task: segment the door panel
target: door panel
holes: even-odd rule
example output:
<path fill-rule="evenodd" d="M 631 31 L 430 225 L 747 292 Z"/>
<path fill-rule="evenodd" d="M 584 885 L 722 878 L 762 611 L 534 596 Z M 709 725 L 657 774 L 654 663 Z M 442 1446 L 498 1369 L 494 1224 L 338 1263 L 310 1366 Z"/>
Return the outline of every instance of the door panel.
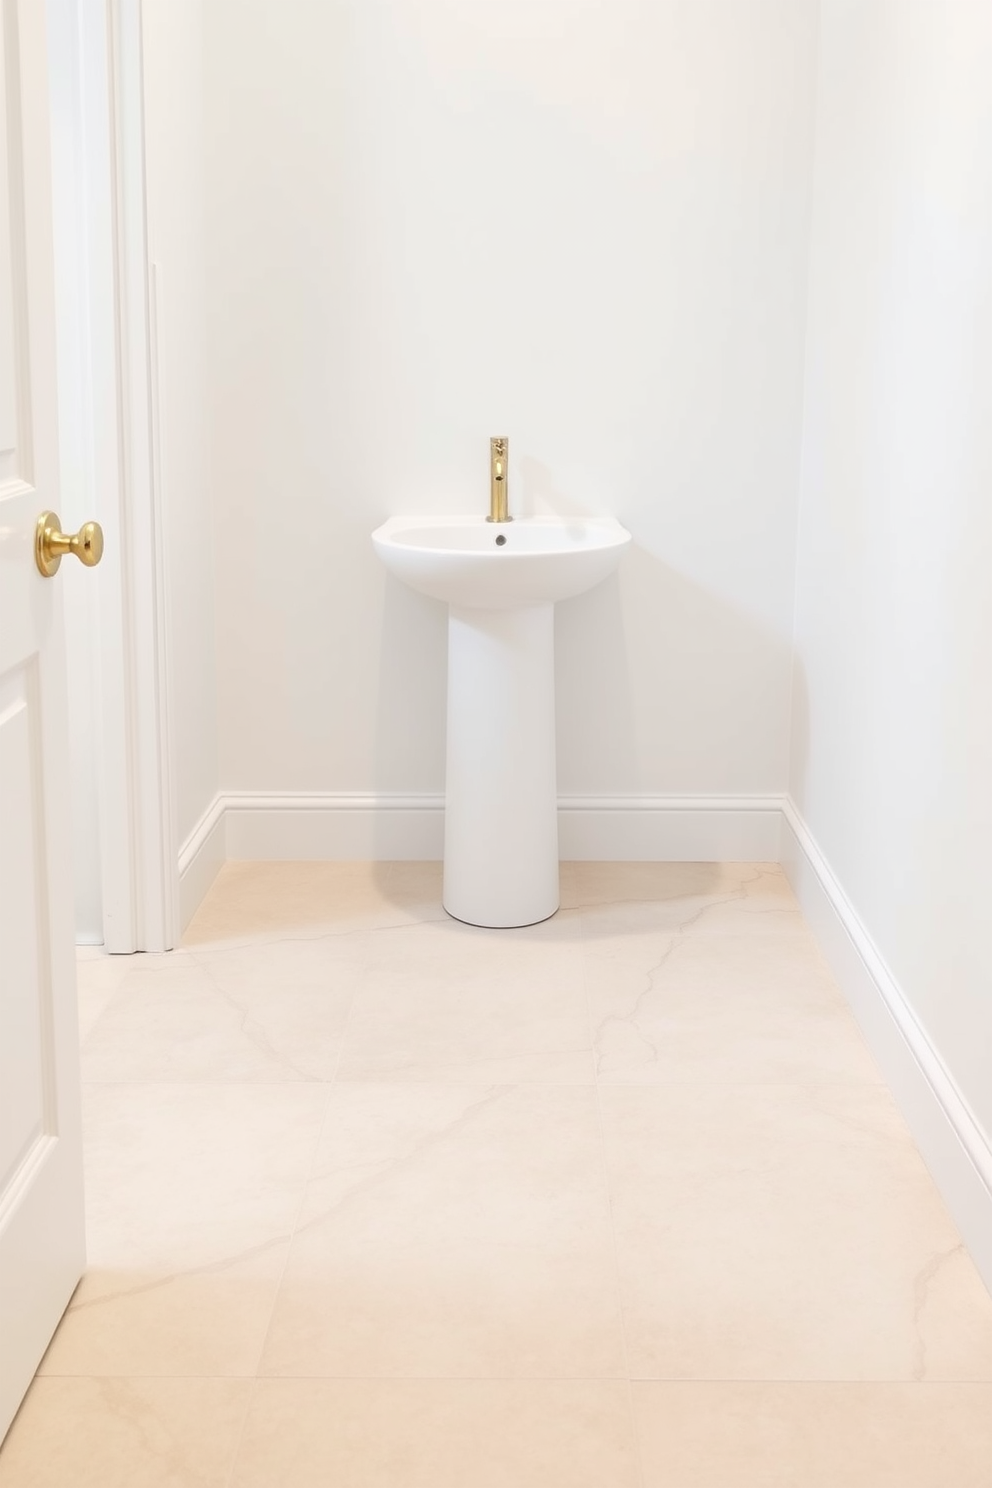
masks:
<path fill-rule="evenodd" d="M 24 270 L 26 266 L 23 128 L 19 47 L 19 20 L 17 0 L 2 0 L 3 25 L 0 29 L 0 80 L 3 84 L 4 106 L 0 112 L 0 480 L 9 481 L 20 475 L 30 478 L 25 457 L 29 452 L 28 441 L 30 367 L 26 367 L 28 340 L 25 313 L 27 298 Z"/>
<path fill-rule="evenodd" d="M 66 685 L 59 582 L 42 578 L 34 564 L 34 530 L 42 509 L 58 509 L 54 317 L 44 0 L 0 0 L 0 572 L 0 1436 L 6 1430 L 78 1280 L 84 1262 L 81 1139 L 69 820 Z"/>
<path fill-rule="evenodd" d="M 39 891 L 39 877 L 44 871 L 44 842 L 41 827 L 33 739 L 35 720 L 33 668 L 24 667 L 0 680 L 0 820 L 4 824 L 0 845 L 0 945 L 4 946 L 5 994 L 0 1003 L 0 1217 L 35 1165 L 43 1161 L 47 1144 L 57 1133 L 52 1099 L 50 975 L 41 965 L 45 926 Z"/>

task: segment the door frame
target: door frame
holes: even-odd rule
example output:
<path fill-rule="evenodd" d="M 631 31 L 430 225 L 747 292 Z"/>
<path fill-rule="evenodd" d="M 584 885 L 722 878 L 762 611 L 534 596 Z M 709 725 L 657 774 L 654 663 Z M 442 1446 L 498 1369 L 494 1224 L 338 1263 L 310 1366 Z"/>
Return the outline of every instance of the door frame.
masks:
<path fill-rule="evenodd" d="M 94 699 L 99 735 L 98 782 L 104 943 L 108 952 L 166 951 L 178 940 L 178 848 L 174 804 L 162 485 L 159 453 L 155 278 L 148 251 L 141 0 L 61 0 L 59 24 L 70 27 L 75 50 L 77 123 L 74 164 L 87 184 L 76 196 L 72 215 L 80 263 L 80 355 L 91 434 L 86 483 L 107 536 L 97 617 Z"/>

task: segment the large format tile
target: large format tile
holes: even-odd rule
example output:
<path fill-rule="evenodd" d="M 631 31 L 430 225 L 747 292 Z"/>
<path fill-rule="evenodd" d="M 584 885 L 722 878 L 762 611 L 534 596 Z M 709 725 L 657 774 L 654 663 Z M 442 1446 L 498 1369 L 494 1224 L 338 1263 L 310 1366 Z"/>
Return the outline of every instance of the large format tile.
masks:
<path fill-rule="evenodd" d="M 77 993 L 80 1041 L 84 1042 L 107 1006 L 111 1002 L 132 965 L 134 958 L 130 956 L 110 955 L 96 947 L 77 947 L 76 960 Z"/>
<path fill-rule="evenodd" d="M 279 1083 L 326 1077 L 332 1074 L 355 981 L 345 974 L 321 996 L 309 988 L 280 996 L 278 986 L 241 999 L 231 994 L 214 966 L 203 966 L 187 956 L 171 967 L 149 974 L 139 970 L 129 974 L 89 1035 L 82 1052 L 82 1077 L 89 1083 L 153 1083 L 184 1082 Z"/>
<path fill-rule="evenodd" d="M 722 1383 L 700 1384 L 636 1383 L 632 1389 L 645 1488 L 842 1488 L 988 1488 L 992 1480 L 992 1390 L 987 1384 L 816 1384 Z"/>
<path fill-rule="evenodd" d="M 177 1376 L 253 1376 L 256 1371 L 290 1242 L 269 1241 L 254 1252 L 199 1267 L 168 1261 L 121 1269 L 92 1265 L 79 1285 L 38 1371 L 41 1376 Z"/>
<path fill-rule="evenodd" d="M 44 1374 L 251 1374 L 256 1368 L 289 1241 L 297 1219 L 323 1119 L 326 1091 L 314 1086 L 195 1086 L 99 1087 L 87 1089 L 85 1112 L 88 1268 L 42 1364 Z"/>
<path fill-rule="evenodd" d="M 590 939 L 653 932 L 707 934 L 734 933 L 788 933 L 802 928 L 801 912 L 780 866 L 768 864 L 671 863 L 630 862 L 626 863 L 565 863 L 561 864 L 562 904 L 581 910 L 584 930 Z"/>
<path fill-rule="evenodd" d="M 146 1488 L 227 1488 L 251 1387 L 248 1381 L 216 1379 L 39 1379 L 34 1382 L 0 1451 L 0 1488 Z"/>
<path fill-rule="evenodd" d="M 635 1488 L 639 1486 L 626 1383 L 610 1381 L 505 1381 L 491 1380 L 393 1381 L 261 1380 L 256 1387 L 231 1488 L 460 1488 Z"/>
<path fill-rule="evenodd" d="M 992 1379 L 992 1304 L 887 1093 L 878 1087 L 809 1086 L 601 1089 L 631 1371 L 634 1376 L 700 1379 Z"/>
<path fill-rule="evenodd" d="M 623 1372 L 622 1338 L 609 1213 L 594 1090 L 564 1087 L 482 1088 L 391 1086 L 337 1088 L 333 1097 L 302 1221 L 292 1245 L 261 1365 L 262 1374 L 345 1376 L 616 1376 Z"/>
<path fill-rule="evenodd" d="M 531 1081 L 592 1084 L 594 1073 L 587 1002 L 582 981 L 583 950 L 576 920 L 565 917 L 524 929 L 495 931 L 466 926 L 451 920 L 376 935 L 365 982 L 355 999 L 344 1040 L 338 1076 L 341 1080 L 461 1081 L 473 1084 Z"/>
<path fill-rule="evenodd" d="M 805 934 L 740 934 L 735 931 L 719 935 L 640 934 L 595 940 L 587 946 L 585 966 L 599 1077 L 606 1084 L 645 1084 L 707 1081 L 721 1084 L 818 1082 L 871 1083 L 879 1080 L 858 1029 L 813 941 Z"/>
<path fill-rule="evenodd" d="M 309 1486 L 526 1488 L 751 1488 L 992 1488 L 992 1306 L 865 1051 L 776 865 L 563 863 L 562 912 L 547 924 L 501 933 L 459 925 L 443 916 L 440 864 L 231 864 L 221 873 L 177 954 L 112 958 L 80 952 L 79 1002 L 85 1045 L 89 1266 L 0 1457 L 0 1488 Z"/>
<path fill-rule="evenodd" d="M 221 871 L 183 936 L 187 948 L 236 943 L 248 944 L 293 936 L 308 937 L 411 923 L 442 917 L 438 864 L 311 862 L 228 862 Z"/>
<path fill-rule="evenodd" d="M 372 932 L 195 952 L 192 959 L 240 1018 L 239 1032 L 266 1056 L 267 1078 L 331 1080 L 336 1072 L 342 1037 L 353 999 L 365 976 Z"/>

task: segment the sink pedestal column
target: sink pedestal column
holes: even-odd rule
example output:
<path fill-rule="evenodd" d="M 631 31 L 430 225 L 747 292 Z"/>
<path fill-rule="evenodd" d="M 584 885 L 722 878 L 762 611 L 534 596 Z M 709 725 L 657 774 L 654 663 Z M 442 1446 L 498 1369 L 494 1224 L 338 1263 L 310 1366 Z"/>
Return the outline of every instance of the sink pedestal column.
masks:
<path fill-rule="evenodd" d="M 443 904 L 451 916 L 478 926 L 507 927 L 533 924 L 551 916 L 559 907 L 554 674 L 554 604 L 548 603 L 523 608 L 489 610 L 449 607 L 446 797 Z"/>

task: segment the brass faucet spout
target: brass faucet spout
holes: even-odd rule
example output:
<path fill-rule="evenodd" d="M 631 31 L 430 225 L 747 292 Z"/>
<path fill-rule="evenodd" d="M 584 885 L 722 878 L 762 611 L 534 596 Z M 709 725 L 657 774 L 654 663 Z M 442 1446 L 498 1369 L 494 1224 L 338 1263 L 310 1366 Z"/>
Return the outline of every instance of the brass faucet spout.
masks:
<path fill-rule="evenodd" d="M 508 513 L 508 437 L 491 437 L 490 444 L 491 470 L 490 491 L 490 513 L 487 520 L 496 523 L 503 523 L 512 520 Z"/>

